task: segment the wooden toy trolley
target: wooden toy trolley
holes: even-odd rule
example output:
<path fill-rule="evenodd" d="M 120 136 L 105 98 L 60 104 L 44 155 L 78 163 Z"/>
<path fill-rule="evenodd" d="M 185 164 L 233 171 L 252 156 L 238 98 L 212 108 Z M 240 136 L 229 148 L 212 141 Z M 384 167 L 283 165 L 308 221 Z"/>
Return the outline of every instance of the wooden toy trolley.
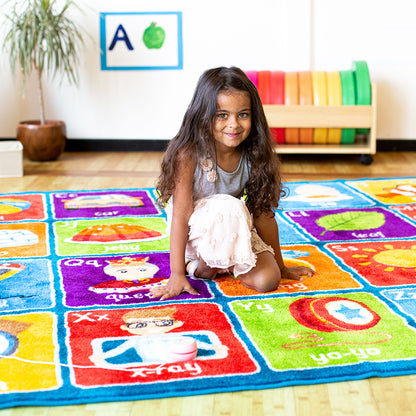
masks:
<path fill-rule="evenodd" d="M 370 165 L 373 160 L 373 156 L 376 152 L 376 86 L 372 83 L 372 96 L 371 105 L 339 106 L 332 106 L 296 105 L 292 106 L 282 105 L 264 105 L 264 109 L 269 127 L 288 128 L 367 128 L 371 129 L 368 135 L 361 136 L 357 136 L 353 144 L 276 144 L 276 151 L 280 154 L 360 154 L 360 162 L 364 165 Z"/>

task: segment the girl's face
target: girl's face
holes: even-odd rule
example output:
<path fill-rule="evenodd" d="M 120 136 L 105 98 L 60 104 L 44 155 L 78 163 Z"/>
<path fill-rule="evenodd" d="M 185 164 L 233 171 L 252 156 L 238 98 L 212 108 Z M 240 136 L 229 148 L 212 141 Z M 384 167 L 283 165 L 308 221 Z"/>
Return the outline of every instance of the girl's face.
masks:
<path fill-rule="evenodd" d="M 220 150 L 223 145 L 226 148 L 236 148 L 249 136 L 251 128 L 251 102 L 249 93 L 245 91 L 233 90 L 219 92 L 217 98 L 217 107 L 213 131 L 216 142 L 217 149 Z"/>

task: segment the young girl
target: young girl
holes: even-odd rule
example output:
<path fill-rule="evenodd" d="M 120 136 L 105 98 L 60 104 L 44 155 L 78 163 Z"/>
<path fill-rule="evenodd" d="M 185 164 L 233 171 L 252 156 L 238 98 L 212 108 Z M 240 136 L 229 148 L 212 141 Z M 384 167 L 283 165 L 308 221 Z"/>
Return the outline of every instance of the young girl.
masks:
<path fill-rule="evenodd" d="M 168 204 L 168 228 L 170 232 L 170 259 L 171 275 L 166 286 L 159 286 L 151 290 L 151 295 L 162 300 L 177 296 L 183 292 L 197 294 L 185 276 L 212 279 L 219 273 L 232 273 L 244 285 L 259 292 L 268 292 L 277 288 L 282 277 L 301 281 L 303 276 L 311 276 L 315 273 L 307 267 L 285 267 L 279 244 L 278 227 L 273 213 L 283 193 L 277 158 L 272 148 L 270 132 L 256 87 L 240 69 L 220 67 L 205 71 L 201 76 L 178 133 L 170 142 L 163 160 L 157 188 L 159 195 L 158 202 L 162 205 Z"/>

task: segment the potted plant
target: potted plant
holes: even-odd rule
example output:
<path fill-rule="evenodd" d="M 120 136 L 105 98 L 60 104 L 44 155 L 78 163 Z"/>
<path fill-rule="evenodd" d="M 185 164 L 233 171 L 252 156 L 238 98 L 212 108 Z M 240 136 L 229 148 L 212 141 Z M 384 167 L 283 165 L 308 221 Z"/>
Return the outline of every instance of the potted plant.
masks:
<path fill-rule="evenodd" d="M 3 46 L 8 53 L 12 72 L 16 71 L 16 63 L 20 66 L 23 78 L 23 95 L 29 76 L 33 73 L 36 77 L 38 89 L 39 105 L 39 120 L 24 121 L 19 123 L 17 129 L 17 139 L 22 143 L 25 153 L 29 159 L 38 161 L 53 160 L 57 159 L 64 150 L 66 141 L 66 127 L 64 121 L 46 120 L 43 87 L 43 74 L 53 78 L 59 74 L 62 79 L 66 78 L 70 84 L 78 85 L 78 76 L 77 69 L 79 62 L 79 50 L 83 43 L 83 35 L 68 12 L 76 6 L 73 0 L 16 0 L 9 4 L 9 10 L 6 15 L 7 28 Z"/>

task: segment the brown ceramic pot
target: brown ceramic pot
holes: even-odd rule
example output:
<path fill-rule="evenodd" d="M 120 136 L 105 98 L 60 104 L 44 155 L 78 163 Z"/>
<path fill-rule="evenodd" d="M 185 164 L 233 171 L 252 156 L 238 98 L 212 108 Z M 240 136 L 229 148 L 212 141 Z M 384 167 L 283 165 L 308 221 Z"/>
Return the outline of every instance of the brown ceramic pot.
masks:
<path fill-rule="evenodd" d="M 47 120 L 45 124 L 41 125 L 39 120 L 32 120 L 30 121 L 24 121 L 19 123 L 17 129 L 17 139 L 22 143 L 24 153 L 30 160 L 37 161 L 49 161 L 56 160 L 65 149 L 66 141 L 66 127 L 64 121 Z"/>

